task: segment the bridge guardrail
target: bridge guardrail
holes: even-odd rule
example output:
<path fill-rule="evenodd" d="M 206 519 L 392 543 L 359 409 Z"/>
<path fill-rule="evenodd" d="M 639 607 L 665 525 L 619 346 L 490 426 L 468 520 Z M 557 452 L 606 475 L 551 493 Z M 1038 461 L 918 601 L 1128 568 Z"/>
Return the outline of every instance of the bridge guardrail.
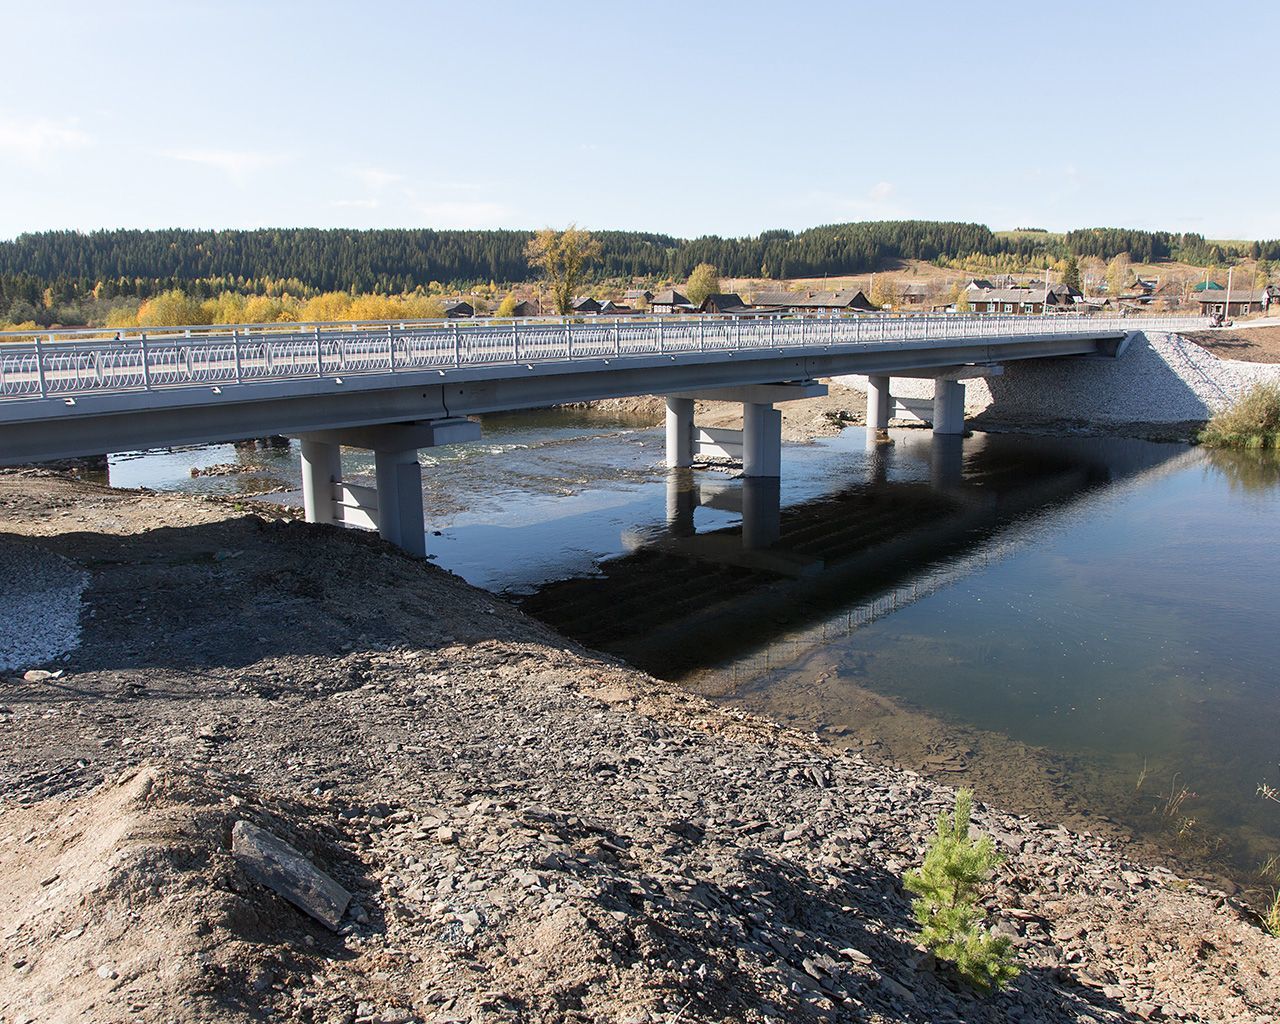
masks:
<path fill-rule="evenodd" d="M 85 337 L 93 331 L 41 332 L 33 341 L 0 344 L 0 399 L 32 399 L 376 373 L 655 355 L 779 349 L 825 349 L 856 344 L 1153 330 L 1203 329 L 1209 321 L 1202 317 L 1101 317 L 1086 315 L 1021 316 L 947 314 L 943 315 L 791 317 L 787 316 L 530 319 L 477 322 L 439 321 L 378 325 L 308 325 L 163 329 L 106 339 Z"/>

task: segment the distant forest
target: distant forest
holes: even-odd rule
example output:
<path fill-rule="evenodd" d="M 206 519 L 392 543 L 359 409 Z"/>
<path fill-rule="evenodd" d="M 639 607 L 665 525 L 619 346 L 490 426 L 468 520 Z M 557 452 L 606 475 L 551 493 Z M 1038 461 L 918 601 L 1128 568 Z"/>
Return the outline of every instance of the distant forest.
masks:
<path fill-rule="evenodd" d="M 0 243 L 0 315 L 13 303 L 69 303 L 91 294 L 96 301 L 122 297 L 145 298 L 176 286 L 195 296 L 213 296 L 228 290 L 249 294 L 310 293 L 330 291 L 395 294 L 491 281 L 513 283 L 534 279 L 523 253 L 531 232 L 512 230 L 438 230 L 424 229 L 327 230 L 302 228 L 216 231 L 181 229 L 152 230 L 53 231 L 27 234 Z M 925 221 L 885 221 L 828 225 L 797 232 L 776 230 L 745 238 L 703 237 L 689 240 L 643 232 L 597 231 L 603 255 L 592 271 L 596 279 L 684 280 L 696 264 L 712 263 L 723 276 L 781 278 L 855 274 L 878 270 L 891 260 L 912 259 L 941 262 L 976 257 L 1005 257 L 1016 261 L 1059 260 L 1071 254 L 1109 259 L 1126 251 L 1136 263 L 1176 259 L 1207 267 L 1243 258 L 1280 260 L 1280 240 L 1237 244 L 1224 249 L 1199 235 L 1106 228 L 1075 230 L 1063 235 L 1040 233 L 999 235 L 980 224 Z"/>

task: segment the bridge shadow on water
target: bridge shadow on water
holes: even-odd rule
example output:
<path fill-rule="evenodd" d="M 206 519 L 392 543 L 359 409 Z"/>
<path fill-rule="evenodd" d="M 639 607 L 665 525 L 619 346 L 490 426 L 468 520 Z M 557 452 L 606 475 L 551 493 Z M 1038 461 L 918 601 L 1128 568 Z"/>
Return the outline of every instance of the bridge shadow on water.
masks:
<path fill-rule="evenodd" d="M 1092 494 L 1168 462 L 1186 451 L 1180 446 L 1107 438 L 1104 445 L 1093 438 L 1021 438 L 987 434 L 975 445 L 956 437 L 920 438 L 927 450 L 927 479 L 898 480 L 889 472 L 891 457 L 884 448 L 869 455 L 867 479 L 836 492 L 782 508 L 778 480 L 707 481 L 705 474 L 673 473 L 668 480 L 667 520 L 663 528 L 629 535 L 630 554 L 601 563 L 599 576 L 553 581 L 518 599 L 524 609 L 585 645 L 613 653 L 661 677 L 674 679 L 770 644 L 845 609 L 856 609 L 878 599 L 896 602 L 926 592 L 936 571 L 989 548 L 1015 529 L 1049 515 L 1066 512 Z M 740 524 L 703 533 L 694 528 L 697 509 L 705 507 L 740 512 Z"/>

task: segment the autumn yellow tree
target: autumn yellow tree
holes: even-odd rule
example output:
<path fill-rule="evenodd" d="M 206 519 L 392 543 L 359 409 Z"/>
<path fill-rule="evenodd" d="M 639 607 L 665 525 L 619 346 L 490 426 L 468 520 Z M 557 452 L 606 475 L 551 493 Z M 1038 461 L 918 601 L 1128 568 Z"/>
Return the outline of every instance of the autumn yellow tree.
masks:
<path fill-rule="evenodd" d="M 347 320 L 352 298 L 348 293 L 334 291 L 315 296 L 308 300 L 300 312 L 300 319 L 305 322 L 341 322 Z"/>
<path fill-rule="evenodd" d="M 549 227 L 540 231 L 526 244 L 525 254 L 530 266 L 542 270 L 546 277 L 556 311 L 561 315 L 567 315 L 572 310 L 572 300 L 577 286 L 584 276 L 586 268 L 601 255 L 601 244 L 588 233 L 572 224 L 560 233 Z"/>
<path fill-rule="evenodd" d="M 177 326 L 207 324 L 210 320 L 199 301 L 188 296 L 180 289 L 174 288 L 161 293 L 145 301 L 138 310 L 137 323 L 143 326 Z"/>
<path fill-rule="evenodd" d="M 1129 290 L 1135 280 L 1135 276 L 1130 257 L 1128 253 L 1121 253 L 1111 260 L 1106 269 L 1106 278 L 1109 296 L 1114 297 Z"/>
<path fill-rule="evenodd" d="M 503 299 L 495 312 L 495 316 L 501 318 L 509 318 L 515 316 L 515 311 L 518 301 L 514 293 L 508 293 Z"/>
<path fill-rule="evenodd" d="M 871 288 L 870 301 L 875 305 L 881 308 L 888 308 L 893 306 L 897 300 L 899 290 L 896 282 L 885 275 L 876 275 Z"/>
<path fill-rule="evenodd" d="M 690 275 L 685 288 L 685 294 L 691 304 L 699 308 L 708 296 L 720 292 L 721 286 L 717 268 L 709 263 L 701 263 L 694 268 Z"/>

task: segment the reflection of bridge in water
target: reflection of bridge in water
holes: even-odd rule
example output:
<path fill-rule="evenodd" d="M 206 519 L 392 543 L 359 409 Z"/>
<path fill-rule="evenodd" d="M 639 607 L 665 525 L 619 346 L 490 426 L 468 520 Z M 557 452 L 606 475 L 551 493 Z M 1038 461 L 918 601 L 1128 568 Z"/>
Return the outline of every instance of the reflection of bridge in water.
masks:
<path fill-rule="evenodd" d="M 584 644 L 615 653 L 658 675 L 672 678 L 743 656 L 745 649 L 764 650 L 781 638 L 812 647 L 833 630 L 852 630 L 938 590 L 995 558 L 1045 514 L 1065 511 L 1109 486 L 1160 467 L 1181 453 L 1173 446 L 1109 439 L 1104 447 L 1088 439 L 978 436 L 965 443 L 961 438 L 921 434 L 869 453 L 865 480 L 843 490 L 782 508 L 778 479 L 712 479 L 682 471 L 669 475 L 666 526 L 650 532 L 634 530 L 625 537 L 632 552 L 601 564 L 599 577 L 552 582 L 522 601 L 523 608 Z M 699 507 L 741 513 L 739 525 L 698 533 L 694 521 Z"/>

